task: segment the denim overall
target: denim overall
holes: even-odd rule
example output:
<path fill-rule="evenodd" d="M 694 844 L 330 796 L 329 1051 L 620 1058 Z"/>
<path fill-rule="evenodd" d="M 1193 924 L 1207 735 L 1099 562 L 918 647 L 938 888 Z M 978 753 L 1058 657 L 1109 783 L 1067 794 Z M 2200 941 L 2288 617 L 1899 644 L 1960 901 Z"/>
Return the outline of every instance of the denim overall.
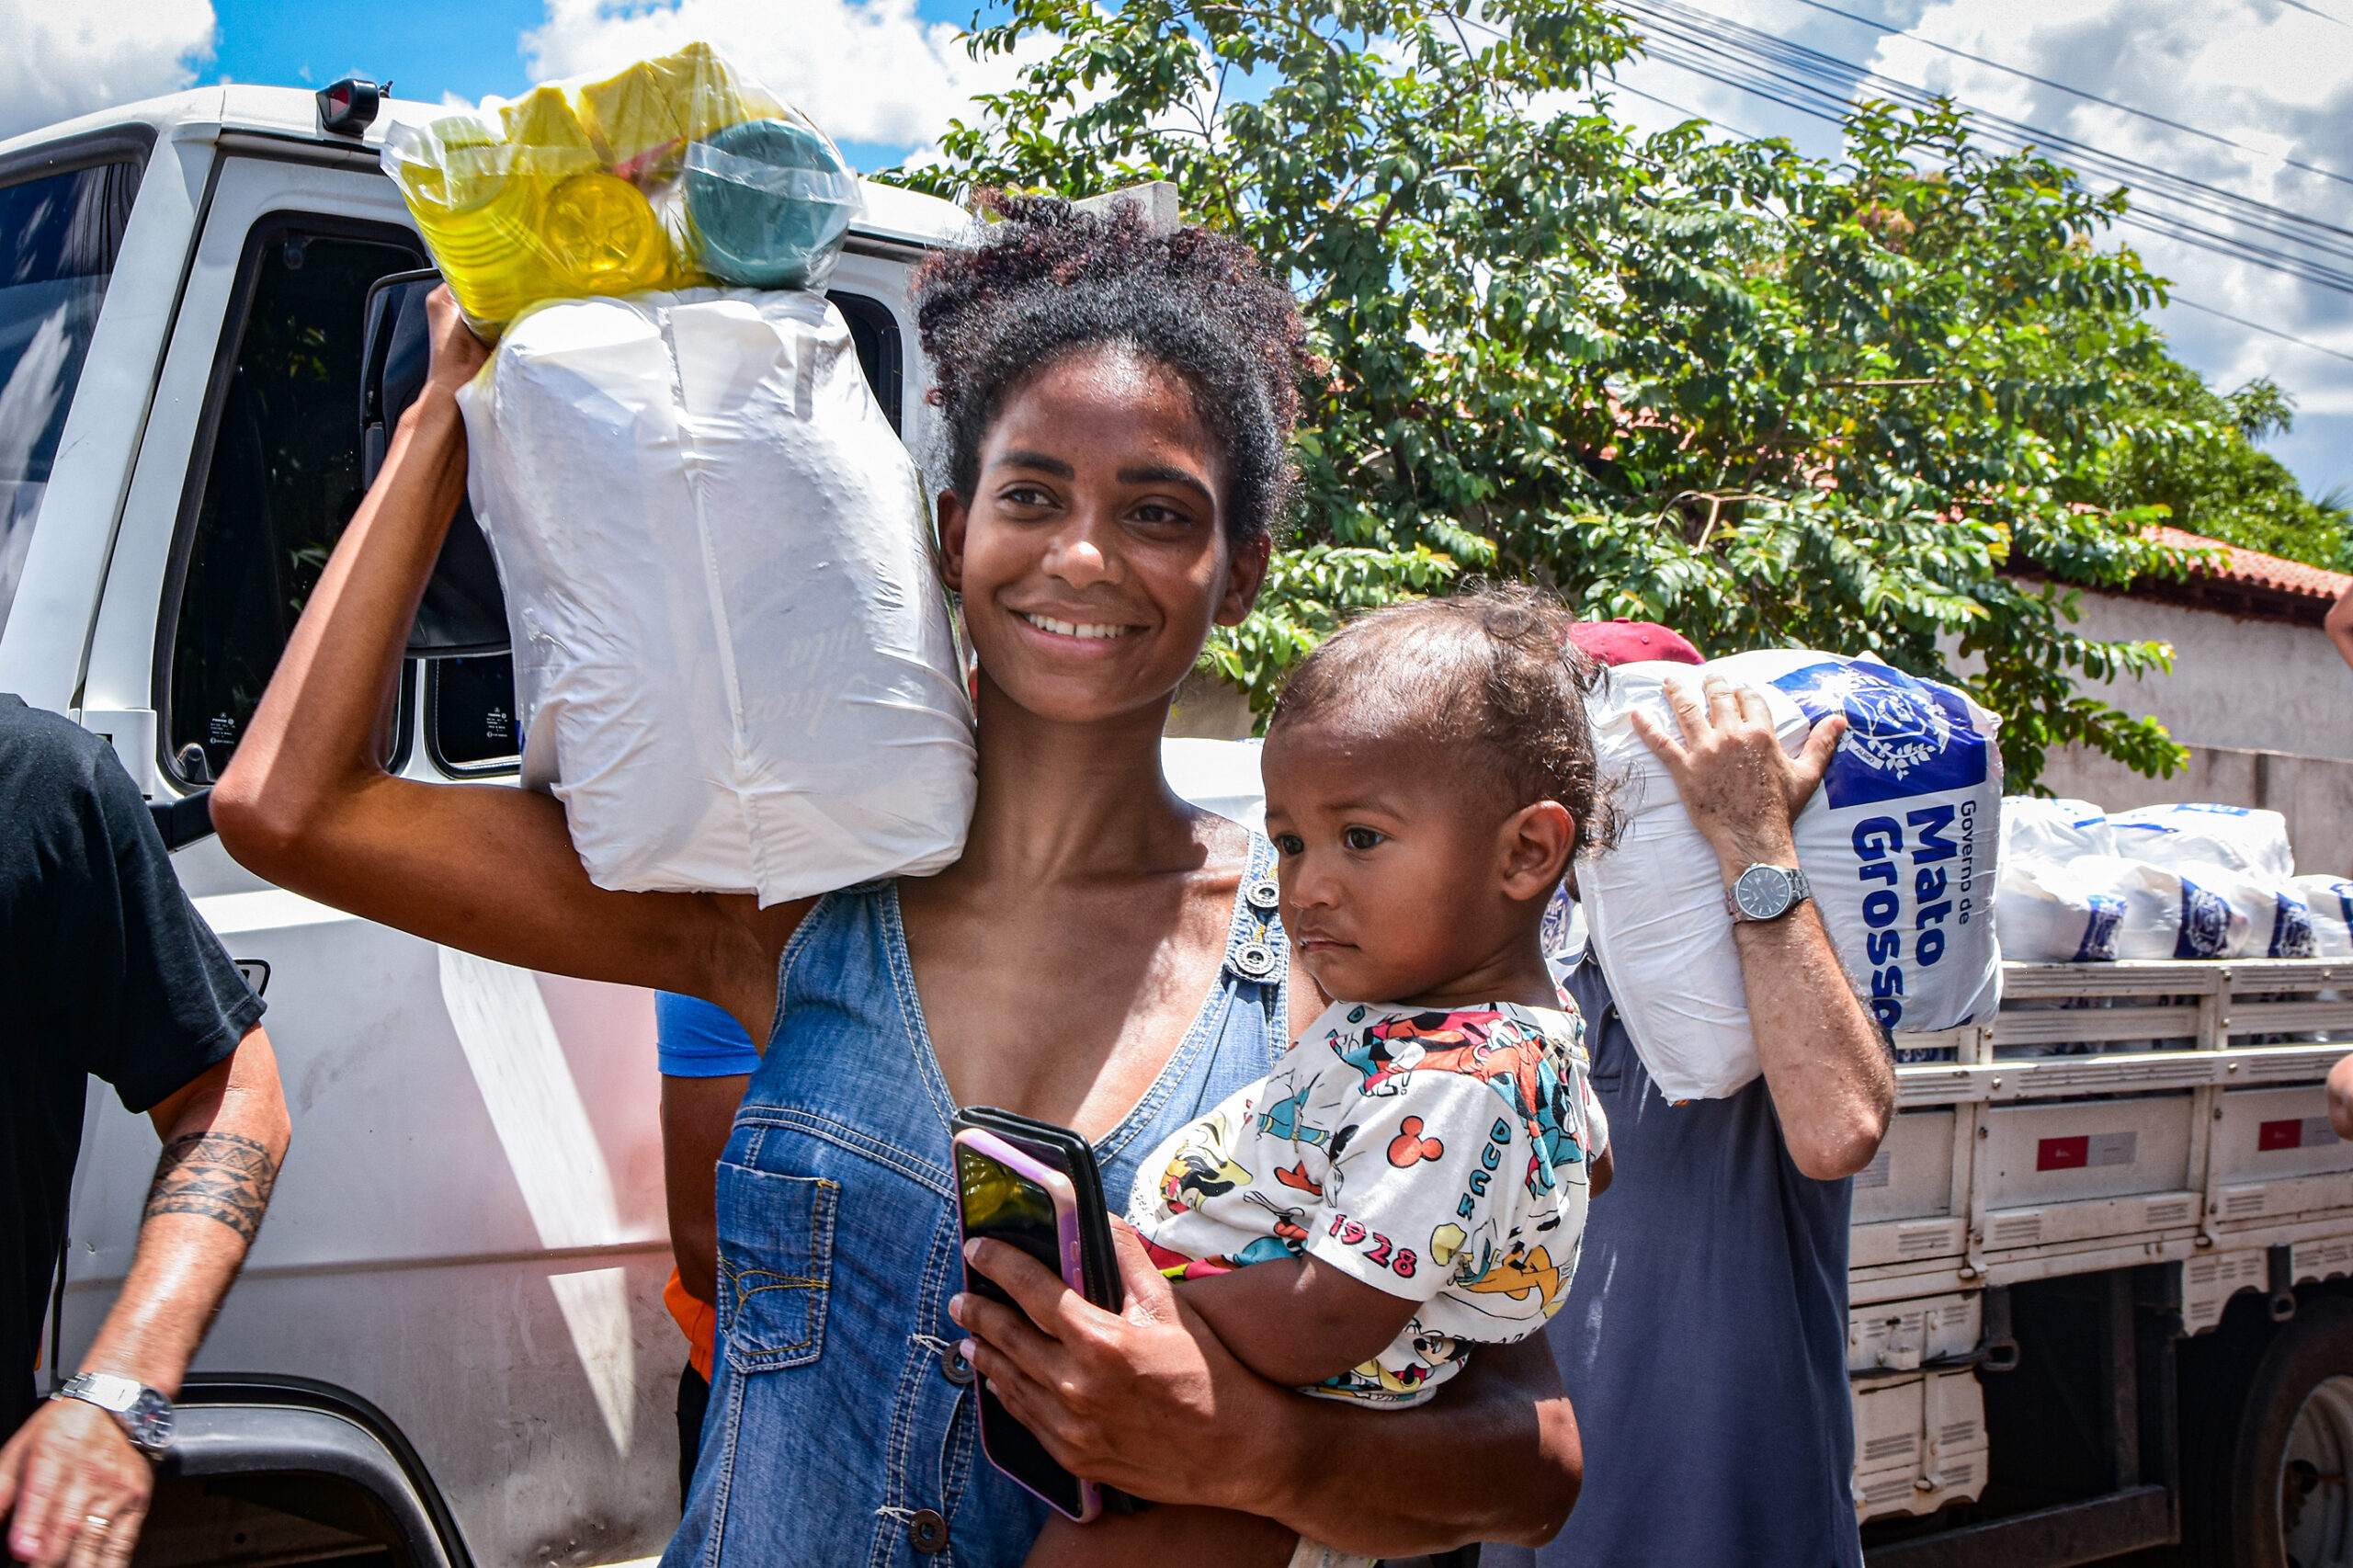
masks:
<path fill-rule="evenodd" d="M 953 1102 L 935 1059 L 908 958 L 895 881 L 828 894 L 805 918 L 780 957 L 779 1019 L 717 1169 L 719 1347 L 702 1445 L 683 1521 L 663 1559 L 664 1568 L 1018 1568 L 1045 1517 L 1045 1507 L 991 1465 L 979 1447 L 971 1368 L 953 1350 L 961 1335 L 945 1306 L 963 1283 L 949 1159 Z M 1287 943 L 1277 921 L 1272 846 L 1254 835 L 1220 973 L 1191 1028 L 1142 1099 L 1096 1148 L 1111 1209 L 1122 1211 L 1140 1161 L 1165 1138 L 1268 1069 L 1287 1045 Z M 1084 971 L 1040 962 L 1040 984 L 1086 984 Z"/>

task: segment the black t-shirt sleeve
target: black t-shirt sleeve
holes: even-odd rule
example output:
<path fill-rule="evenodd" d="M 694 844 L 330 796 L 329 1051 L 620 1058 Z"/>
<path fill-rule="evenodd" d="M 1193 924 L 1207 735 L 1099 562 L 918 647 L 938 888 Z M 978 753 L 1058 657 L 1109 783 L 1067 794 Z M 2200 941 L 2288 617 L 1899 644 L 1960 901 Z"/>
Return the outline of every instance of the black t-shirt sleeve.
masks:
<path fill-rule="evenodd" d="M 148 807 L 109 747 L 100 744 L 89 753 L 88 868 L 93 881 L 85 892 L 97 945 L 116 955 L 115 1005 L 85 1041 L 88 1071 L 113 1085 L 128 1110 L 142 1113 L 232 1053 L 242 1037 L 261 1017 L 265 1008 L 183 891 Z"/>

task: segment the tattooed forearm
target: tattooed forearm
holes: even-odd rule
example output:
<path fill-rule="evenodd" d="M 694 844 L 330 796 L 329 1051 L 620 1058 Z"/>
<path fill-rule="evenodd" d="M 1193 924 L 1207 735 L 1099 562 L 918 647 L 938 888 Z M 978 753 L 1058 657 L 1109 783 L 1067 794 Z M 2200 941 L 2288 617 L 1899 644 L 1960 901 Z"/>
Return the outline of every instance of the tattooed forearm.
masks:
<path fill-rule="evenodd" d="M 172 1140 L 164 1149 L 145 1205 L 143 1219 L 165 1213 L 193 1213 L 216 1219 L 250 1244 L 262 1221 L 278 1167 L 265 1144 L 236 1134 L 220 1132 L 190 1133 Z"/>

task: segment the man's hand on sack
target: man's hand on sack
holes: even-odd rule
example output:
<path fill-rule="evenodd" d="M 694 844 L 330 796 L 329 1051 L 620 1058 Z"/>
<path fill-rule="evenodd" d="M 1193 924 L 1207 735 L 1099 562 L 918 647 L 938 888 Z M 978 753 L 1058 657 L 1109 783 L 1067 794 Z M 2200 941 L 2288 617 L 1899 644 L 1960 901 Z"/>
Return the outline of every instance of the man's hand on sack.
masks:
<path fill-rule="evenodd" d="M 111 1415 L 81 1400 L 66 1399 L 46 1402 L 0 1449 L 0 1517 L 8 1518 L 6 1544 L 10 1557 L 37 1568 L 118 1568 L 129 1561 L 153 1495 L 154 1466 L 134 1448 Z"/>
<path fill-rule="evenodd" d="M 1756 690 L 1711 676 L 1696 689 L 1682 682 L 1669 682 L 1665 690 L 1683 734 L 1679 742 L 1640 710 L 1631 714 L 1632 728 L 1666 766 L 1692 823 L 1717 850 L 1728 883 L 1750 864 L 1795 865 L 1792 823 L 1820 783 L 1847 724 L 1844 717 L 1828 717 L 1814 726 L 1801 752 L 1794 758 L 1783 750 L 1764 697 Z"/>
<path fill-rule="evenodd" d="M 474 378 L 493 351 L 466 322 L 446 283 L 433 290 L 426 301 L 430 344 L 430 365 L 425 394 L 438 392 L 450 396 Z"/>

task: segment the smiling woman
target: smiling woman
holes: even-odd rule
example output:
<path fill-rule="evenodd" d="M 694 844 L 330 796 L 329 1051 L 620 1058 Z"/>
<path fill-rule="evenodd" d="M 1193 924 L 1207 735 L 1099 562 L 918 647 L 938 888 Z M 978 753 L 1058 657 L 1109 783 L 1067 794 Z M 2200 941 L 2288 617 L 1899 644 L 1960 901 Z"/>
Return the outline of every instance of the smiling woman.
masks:
<path fill-rule="evenodd" d="M 1012 1568 L 1029 1554 L 1044 1506 L 988 1464 L 976 1441 L 972 1371 L 949 1306 L 964 1276 L 949 1176 L 949 1115 L 981 1102 L 1073 1126 L 1093 1141 L 1108 1191 L 1126 1193 L 1143 1151 L 1266 1069 L 1324 999 L 1289 966 L 1264 838 L 1180 802 L 1160 774 L 1159 735 L 1211 625 L 1239 621 L 1255 599 L 1290 481 L 1285 454 L 1303 337 L 1288 293 L 1230 240 L 1016 203 L 980 248 L 936 261 L 919 285 L 924 334 L 950 436 L 952 490 L 939 500 L 940 552 L 978 653 L 979 799 L 962 858 L 936 876 L 872 883 L 760 911 L 742 896 L 607 892 L 587 882 L 555 801 L 517 790 L 387 778 L 369 743 L 381 694 L 465 474 L 454 396 L 482 353 L 440 298 L 433 373 L 327 569 L 213 808 L 231 851 L 289 888 L 506 962 L 699 994 L 726 1006 L 767 1049 L 716 1165 L 718 1356 L 701 1456 L 669 1563 L 893 1562 L 945 1553 L 977 1568 Z M 1490 1357 L 1419 1411 L 1383 1416 L 1308 1399 L 1252 1374 L 1190 1313 L 1126 1236 L 1124 1313 L 1099 1312 L 1025 1259 L 974 1258 L 1023 1302 L 1037 1330 L 988 1354 L 990 1381 L 1067 1469 L 1140 1496 L 1254 1514 L 1278 1540 L 1291 1532 L 1392 1559 L 1484 1540 L 1541 1542 L 1563 1519 L 1582 1472 L 1574 1423 L 1543 1351 Z M 1363 1489 L 1354 1477 L 1394 1470 L 1454 1476 L 1450 1489 Z"/>

